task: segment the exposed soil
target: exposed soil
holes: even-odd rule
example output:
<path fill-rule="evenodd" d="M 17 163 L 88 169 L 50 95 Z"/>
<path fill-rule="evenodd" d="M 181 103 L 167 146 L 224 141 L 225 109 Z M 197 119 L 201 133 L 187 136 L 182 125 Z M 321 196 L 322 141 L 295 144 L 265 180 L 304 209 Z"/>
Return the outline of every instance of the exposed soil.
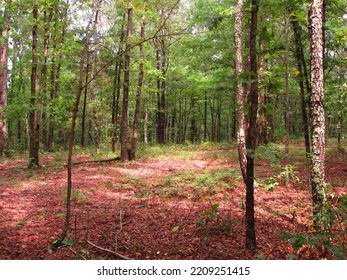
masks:
<path fill-rule="evenodd" d="M 274 259 L 286 259 L 289 253 L 294 254 L 291 244 L 281 238 L 281 234 L 286 231 L 305 232 L 311 231 L 311 201 L 308 166 L 302 158 L 291 157 L 290 161 L 298 178 L 289 177 L 286 187 L 283 179 L 271 192 L 261 184 L 255 189 L 256 209 L 256 227 L 258 248 L 254 253 L 245 249 L 245 234 L 244 205 L 245 189 L 241 179 L 236 156 L 227 157 L 236 150 L 197 150 L 192 157 L 162 157 L 143 159 L 124 164 L 118 162 L 104 163 L 87 163 L 75 166 L 73 170 L 73 204 L 70 236 L 67 245 L 54 251 L 49 249 L 49 245 L 58 238 L 63 227 L 65 215 L 66 169 L 62 166 L 54 166 L 54 156 L 42 156 L 42 163 L 47 166 L 36 170 L 28 170 L 24 159 L 14 159 L 0 160 L 0 259 L 118 259 L 116 255 L 91 245 L 91 243 L 108 250 L 116 252 L 130 259 L 256 259 L 262 256 Z M 347 172 L 346 154 L 328 153 L 326 162 L 327 180 L 332 186 L 336 198 L 346 192 Z M 260 183 L 264 178 L 277 176 L 280 170 L 276 173 L 268 160 L 257 160 L 257 172 Z M 332 253 L 310 252 L 307 258 L 336 258 Z M 76 157 L 76 161 L 89 159 L 86 155 Z M 346 236 L 341 236 L 341 243 L 347 243 Z"/>

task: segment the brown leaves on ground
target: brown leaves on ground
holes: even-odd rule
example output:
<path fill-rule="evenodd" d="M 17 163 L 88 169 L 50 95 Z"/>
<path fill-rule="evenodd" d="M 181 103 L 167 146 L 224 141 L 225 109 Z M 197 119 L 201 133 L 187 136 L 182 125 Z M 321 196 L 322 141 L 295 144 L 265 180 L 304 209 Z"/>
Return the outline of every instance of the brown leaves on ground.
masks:
<path fill-rule="evenodd" d="M 290 177 L 287 187 L 278 175 L 281 171 L 272 168 L 270 161 L 263 159 L 257 160 L 257 173 L 259 177 L 259 186 L 255 189 L 256 209 L 256 229 L 259 249 L 255 252 L 245 250 L 245 236 L 244 206 L 245 189 L 242 182 L 237 160 L 236 149 L 197 150 L 188 157 L 154 157 L 123 164 L 116 162 L 102 164 L 96 163 L 88 163 L 74 166 L 73 173 L 72 214 L 70 235 L 66 246 L 52 252 L 47 248 L 61 233 L 65 216 L 66 172 L 64 167 L 48 167 L 35 170 L 26 170 L 26 160 L 14 159 L 0 162 L 0 259 L 112 259 L 118 256 L 91 245 L 88 241 L 110 251 L 114 251 L 132 259 L 255 259 L 260 256 L 276 259 L 286 259 L 288 253 L 295 253 L 289 243 L 281 239 L 281 234 L 286 231 L 303 232 L 310 230 L 311 200 L 308 167 L 304 160 L 293 157 L 293 164 L 297 178 Z M 347 167 L 345 154 L 327 154 L 327 180 L 338 195 L 346 191 Z M 275 178 L 279 183 L 270 191 L 262 184 L 269 177 Z M 46 156 L 41 159 L 47 165 L 52 164 L 55 159 L 51 156 Z M 77 160 L 87 160 L 86 156 L 79 156 Z"/>

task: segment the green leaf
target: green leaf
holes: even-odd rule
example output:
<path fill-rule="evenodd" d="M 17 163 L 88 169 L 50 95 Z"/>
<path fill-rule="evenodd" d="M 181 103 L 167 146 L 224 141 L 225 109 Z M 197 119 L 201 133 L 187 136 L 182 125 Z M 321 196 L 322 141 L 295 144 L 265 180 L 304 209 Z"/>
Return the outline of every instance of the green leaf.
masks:
<path fill-rule="evenodd" d="M 88 256 L 90 255 L 90 254 L 89 250 L 85 249 L 81 249 L 80 251 L 79 249 L 79 252 L 84 254 Z"/>
<path fill-rule="evenodd" d="M 178 231 L 180 228 L 179 226 L 174 226 L 171 231 L 174 233 Z"/>
<path fill-rule="evenodd" d="M 73 240 L 65 240 L 61 243 L 67 246 L 71 246 L 75 245 L 75 241 Z"/>

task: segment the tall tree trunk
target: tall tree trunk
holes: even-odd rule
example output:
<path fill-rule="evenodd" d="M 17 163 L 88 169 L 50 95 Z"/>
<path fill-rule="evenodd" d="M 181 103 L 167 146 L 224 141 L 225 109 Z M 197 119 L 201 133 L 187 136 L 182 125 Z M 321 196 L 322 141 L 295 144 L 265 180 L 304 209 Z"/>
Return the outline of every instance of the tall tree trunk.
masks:
<path fill-rule="evenodd" d="M 145 100 L 145 104 L 144 121 L 144 141 L 145 145 L 148 145 L 149 141 L 148 132 L 149 113 L 149 99 L 148 96 Z"/>
<path fill-rule="evenodd" d="M 7 79 L 8 75 L 7 73 L 8 53 L 8 38 L 9 24 L 10 18 L 7 12 L 7 10 L 5 7 L 4 14 L 4 22 L 2 28 L 2 33 L 0 39 L 1 39 L 0 48 L 0 157 L 4 153 L 7 147 L 8 137 L 7 119 L 4 112 L 7 107 L 8 91 Z M 12 1 L 7 1 L 5 2 L 9 3 Z"/>
<path fill-rule="evenodd" d="M 53 16 L 53 10 L 51 6 L 48 17 L 47 14 L 47 9 L 45 9 L 44 14 L 44 27 L 45 25 L 44 35 L 45 35 L 43 47 L 43 64 L 41 70 L 40 82 L 39 83 L 40 87 L 40 91 L 39 95 L 41 96 L 44 101 L 44 105 L 48 104 L 48 97 L 46 96 L 47 92 L 47 75 L 48 53 L 48 49 L 49 51 L 51 32 L 50 27 Z M 48 108 L 44 109 L 41 116 L 43 121 L 42 126 L 42 140 L 44 145 L 44 149 L 48 151 L 48 130 L 49 112 Z"/>
<path fill-rule="evenodd" d="M 92 105 L 92 124 L 94 140 L 94 144 L 98 155 L 100 152 L 100 137 L 99 122 L 97 114 L 96 106 L 95 85 L 95 80 L 94 78 L 96 70 L 97 56 L 98 32 L 97 28 L 98 22 L 99 13 L 99 9 L 97 9 L 95 15 L 95 17 L 92 29 L 93 31 L 93 39 L 94 49 L 91 60 L 91 70 L 90 77 L 91 81 L 89 84 L 89 88 Z M 101 3 L 102 0 L 99 2 Z"/>
<path fill-rule="evenodd" d="M 306 153 L 308 157 L 311 151 L 310 146 L 309 123 L 306 107 L 307 107 L 307 104 L 305 96 L 305 90 L 304 81 L 306 81 L 306 85 L 309 85 L 307 76 L 305 78 L 305 71 L 307 73 L 305 60 L 303 50 L 301 38 L 301 34 L 299 28 L 299 24 L 297 19 L 292 19 L 291 22 L 294 35 L 295 47 L 295 52 L 299 74 L 299 78 L 298 81 L 300 89 L 301 110 L 302 114 L 303 124 L 303 128 L 305 143 Z M 311 95 L 310 94 L 310 86 L 306 86 L 307 92 L 307 96 Z M 303 66 L 305 62 L 305 67 Z"/>
<path fill-rule="evenodd" d="M 257 29 L 257 21 L 259 5 L 257 0 L 252 0 L 251 20 L 250 37 L 250 57 L 251 79 L 251 86 L 249 100 L 250 104 L 249 115 L 249 124 L 246 138 L 247 160 L 247 172 L 246 195 L 246 248 L 252 250 L 256 248 L 255 220 L 254 215 L 254 162 L 257 139 L 257 123 L 258 101 L 258 88 L 257 65 L 256 45 Z"/>
<path fill-rule="evenodd" d="M 258 111 L 258 120 L 259 134 L 257 146 L 260 144 L 268 143 L 267 134 L 268 130 L 267 115 L 269 114 L 267 108 L 266 87 L 262 87 L 262 88 L 259 92 L 259 98 L 258 103 L 262 105 L 261 106 Z M 260 51 L 259 60 L 259 80 L 264 80 L 264 76 L 262 75 L 265 70 L 265 57 L 264 53 L 265 45 L 265 40 L 264 36 L 260 36 L 259 41 L 259 53 Z M 266 34 L 265 15 L 263 15 L 260 20 L 261 35 L 262 34 Z"/>
<path fill-rule="evenodd" d="M 242 48 L 242 29 L 243 7 L 243 0 L 238 0 L 236 12 L 235 17 L 235 60 L 236 58 L 235 66 L 237 83 L 236 92 L 237 114 L 237 120 L 238 128 L 237 132 L 238 148 L 238 152 L 240 164 L 240 167 L 244 182 L 247 183 L 247 169 L 246 146 L 246 141 L 245 120 L 244 107 L 245 99 L 243 85 L 241 78 L 241 75 L 243 71 Z"/>
<path fill-rule="evenodd" d="M 134 160 L 136 158 L 136 154 L 138 137 L 138 129 L 140 113 L 141 101 L 142 90 L 144 77 L 144 60 L 145 56 L 144 49 L 144 44 L 142 43 L 140 44 L 139 59 L 140 57 L 139 72 L 138 83 L 136 101 L 134 117 L 133 126 L 133 130 L 131 147 L 130 156 L 130 160 Z M 141 30 L 141 41 L 143 42 L 145 39 L 145 31 L 146 19 L 144 15 L 142 19 Z"/>
<path fill-rule="evenodd" d="M 289 65 L 289 36 L 288 32 L 289 30 L 287 12 L 287 1 L 284 1 L 284 6 L 285 36 L 285 63 L 284 61 L 285 67 L 285 99 L 284 103 L 285 113 L 285 158 L 287 159 L 289 152 L 289 139 L 290 128 L 289 107 L 289 76 L 290 76 L 288 63 Z"/>
<path fill-rule="evenodd" d="M 157 102 L 158 106 L 157 111 L 157 140 L 159 144 L 164 144 L 166 141 L 166 118 L 167 120 L 166 111 L 166 96 L 165 98 L 166 90 L 166 83 L 167 61 L 166 30 L 165 25 L 166 21 L 164 8 L 161 11 L 161 37 L 155 40 L 156 46 L 156 56 L 157 62 L 156 66 L 158 71 L 162 76 L 157 78 Z"/>
<path fill-rule="evenodd" d="M 196 143 L 196 142 L 198 138 L 198 131 L 196 117 L 196 109 L 197 97 L 191 96 L 190 101 L 190 110 L 191 114 L 190 123 L 190 137 L 189 139 L 191 143 Z"/>
<path fill-rule="evenodd" d="M 60 45 L 61 47 L 65 40 L 66 30 L 67 23 L 66 22 L 67 13 L 68 9 L 68 4 L 64 8 L 63 14 L 55 18 L 55 22 L 54 29 L 55 36 L 53 40 L 53 54 L 51 69 L 51 83 L 50 104 L 51 108 L 50 113 L 49 127 L 48 144 L 48 149 L 51 150 L 53 149 L 54 136 L 55 128 L 55 120 L 54 122 L 55 114 L 55 108 L 54 104 L 55 100 L 58 96 L 59 90 L 61 69 L 63 56 L 62 52 L 60 52 L 56 59 L 55 55 L 58 48 L 58 42 L 60 41 L 59 47 Z M 59 10 L 58 3 L 54 6 L 55 15 L 58 15 Z M 63 23 L 62 29 L 60 31 L 58 22 L 60 18 Z"/>
<path fill-rule="evenodd" d="M 124 76 L 123 99 L 122 109 L 121 132 L 121 161 L 124 162 L 129 159 L 129 153 L 128 148 L 129 140 L 128 133 L 129 129 L 128 124 L 128 108 L 129 98 L 130 76 L 130 61 L 131 57 L 130 48 L 130 42 L 132 35 L 132 27 L 133 23 L 132 22 L 133 6 L 131 1 L 128 6 L 127 32 L 126 43 L 125 63 L 124 68 Z"/>
<path fill-rule="evenodd" d="M 120 41 L 117 53 L 117 59 L 115 67 L 115 74 L 113 86 L 112 101 L 112 125 L 113 127 L 111 137 L 111 142 L 112 150 L 114 153 L 116 149 L 117 135 L 117 130 L 119 119 L 119 104 L 121 89 L 121 79 L 123 56 L 123 48 L 125 33 L 125 29 L 124 31 L 125 24 L 124 24 L 126 17 L 126 13 L 124 13 L 123 18 L 123 23 L 121 29 L 120 37 Z"/>
<path fill-rule="evenodd" d="M 87 126 L 87 115 L 88 95 L 88 86 L 87 86 L 84 88 L 83 99 L 82 114 L 81 119 L 81 147 L 84 148 L 87 144 L 87 134 L 86 132 L 88 131 Z M 87 53 L 87 57 L 85 58 L 86 62 L 85 71 L 85 82 L 87 85 L 89 78 L 89 71 L 90 67 L 89 56 L 89 45 L 88 47 L 86 46 L 88 49 Z"/>
<path fill-rule="evenodd" d="M 312 127 L 312 156 L 311 177 L 311 181 L 313 205 L 314 223 L 317 230 L 321 230 L 325 228 L 324 219 L 324 206 L 326 202 L 325 177 L 325 126 L 324 97 L 324 41 L 323 6 L 323 0 L 313 0 L 310 5 L 309 12 L 309 18 L 311 54 L 311 84 L 312 92 L 310 100 Z"/>
<path fill-rule="evenodd" d="M 207 97 L 207 91 L 205 91 L 204 94 L 204 115 L 203 119 L 204 125 L 204 142 L 208 141 L 207 140 L 207 112 L 208 105 L 207 102 L 208 102 Z"/>
<path fill-rule="evenodd" d="M 31 83 L 31 107 L 29 115 L 29 134 L 30 138 L 29 155 L 29 163 L 28 167 L 31 168 L 39 166 L 39 111 L 37 107 L 38 105 L 38 99 L 36 85 L 37 79 L 38 57 L 37 53 L 38 35 L 38 2 L 39 1 L 35 0 L 33 8 L 33 20 L 34 22 L 32 32 L 32 60 Z"/>

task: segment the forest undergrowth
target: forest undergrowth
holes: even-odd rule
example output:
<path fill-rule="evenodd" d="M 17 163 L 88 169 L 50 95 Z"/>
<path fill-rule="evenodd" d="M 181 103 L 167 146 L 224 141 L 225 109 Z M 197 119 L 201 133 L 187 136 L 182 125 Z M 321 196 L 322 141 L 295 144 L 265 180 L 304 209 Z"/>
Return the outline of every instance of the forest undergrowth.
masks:
<path fill-rule="evenodd" d="M 329 147 L 326 158 L 326 173 L 328 185 L 327 231 L 318 233 L 312 228 L 312 207 L 308 165 L 303 145 L 292 142 L 288 159 L 283 159 L 284 146 L 276 144 L 260 147 L 257 154 L 255 199 L 256 229 L 258 247 L 256 251 L 245 250 L 245 189 L 239 167 L 236 145 L 226 144 L 209 144 L 176 146 L 155 146 L 142 149 L 136 161 L 121 163 L 117 161 L 101 163 L 94 162 L 75 165 L 73 169 L 72 216 L 69 237 L 60 249 L 52 250 L 50 244 L 57 239 L 63 228 L 65 213 L 66 177 L 65 156 L 63 152 L 42 154 L 42 168 L 28 170 L 25 154 L 0 159 L 0 259 L 227 259 L 343 259 L 347 253 L 346 223 L 347 219 L 347 163 L 346 154 Z M 93 155 L 79 150 L 74 159 L 75 162 L 99 159 L 112 155 Z"/>

